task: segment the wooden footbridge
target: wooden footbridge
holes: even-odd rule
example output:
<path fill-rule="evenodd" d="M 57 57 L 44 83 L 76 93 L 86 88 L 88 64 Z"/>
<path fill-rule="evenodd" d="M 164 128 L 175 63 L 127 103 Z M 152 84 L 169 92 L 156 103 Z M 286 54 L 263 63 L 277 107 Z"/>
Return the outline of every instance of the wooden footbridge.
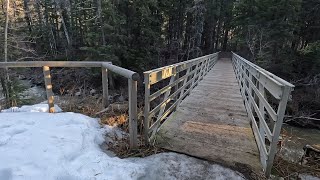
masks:
<path fill-rule="evenodd" d="M 248 168 L 256 172 L 264 171 L 267 176 L 269 176 L 276 151 L 286 106 L 294 86 L 282 79 L 248 61 L 232 52 L 232 58 L 219 58 L 219 53 L 209 55 L 149 71 L 144 73 L 145 93 L 145 110 L 144 114 L 145 136 L 146 141 L 169 150 L 186 154 L 220 163 L 235 168 Z"/>
<path fill-rule="evenodd" d="M 170 150 L 183 153 L 217 162 L 230 167 L 247 167 L 254 171 L 263 171 L 269 177 L 276 152 L 286 106 L 294 86 L 282 79 L 250 62 L 236 54 L 232 52 L 232 58 L 219 58 L 219 53 L 215 53 L 206 56 L 144 72 L 145 97 L 144 118 L 144 137 L 145 141 Z M 129 122 L 130 144 L 131 148 L 138 148 L 137 133 L 137 82 L 140 76 L 135 72 L 113 65 L 109 62 L 49 61 L 30 61 L 28 62 L 0 62 L 0 68 L 35 67 L 43 67 L 45 84 L 50 112 L 54 112 L 54 102 L 50 71 L 50 67 L 92 67 L 101 68 L 102 72 L 103 102 L 104 107 L 108 105 L 108 79 L 107 72 L 111 71 L 128 78 L 129 108 Z"/>

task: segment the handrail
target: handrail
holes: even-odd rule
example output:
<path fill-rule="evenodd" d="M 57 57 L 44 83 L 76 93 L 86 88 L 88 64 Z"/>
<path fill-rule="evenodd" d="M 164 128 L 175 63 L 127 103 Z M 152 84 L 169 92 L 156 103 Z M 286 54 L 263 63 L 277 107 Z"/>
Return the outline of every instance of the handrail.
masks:
<path fill-rule="evenodd" d="M 170 65 L 158 68 L 152 70 L 146 71 L 143 73 L 148 73 L 148 74 L 160 71 L 164 69 L 165 68 L 171 67 L 175 67 L 186 64 L 197 61 L 201 60 L 201 59 L 210 57 L 214 54 L 211 54 L 203 56 L 197 58 L 185 61 Z"/>
<path fill-rule="evenodd" d="M 171 112 L 173 112 L 175 108 L 177 108 L 181 102 L 190 92 L 215 64 L 218 58 L 218 53 L 208 55 L 190 60 L 159 68 L 151 70 L 144 72 L 145 96 L 144 119 L 144 132 L 145 142 L 149 143 L 153 136 L 159 128 L 161 124 Z M 161 88 L 156 90 L 152 90 L 152 86 L 161 84 L 159 82 L 169 83 Z M 156 106 L 154 107 L 151 106 L 151 102 L 155 102 Z M 164 81 L 166 80 L 170 83 Z"/>
<path fill-rule="evenodd" d="M 128 80 L 129 105 L 129 123 L 130 145 L 131 148 L 137 148 L 138 144 L 137 143 L 137 82 L 139 79 L 139 74 L 130 70 L 114 65 L 110 62 L 86 61 L 23 61 L 19 62 L 0 62 L 0 68 L 7 68 L 30 67 L 43 67 L 43 71 L 45 82 L 45 86 L 47 95 L 49 110 L 50 114 L 55 112 L 54 105 L 54 99 L 52 89 L 51 77 L 50 72 L 50 67 L 96 67 L 101 68 L 102 76 L 103 98 L 103 106 L 106 107 L 109 105 L 108 98 L 108 70 L 127 78 Z"/>
<path fill-rule="evenodd" d="M 111 71 L 122 76 L 135 81 L 138 81 L 140 77 L 139 74 L 133 71 L 117 66 L 114 65 L 110 63 L 102 63 L 102 67 L 106 68 Z"/>
<path fill-rule="evenodd" d="M 241 59 L 241 60 L 245 62 L 251 66 L 257 69 L 262 73 L 264 73 L 270 78 L 280 83 L 281 84 L 292 87 L 292 88 L 296 87 L 294 85 L 286 81 L 270 72 L 260 67 L 249 61 L 238 55 L 233 52 L 232 52 L 236 57 Z"/>
<path fill-rule="evenodd" d="M 273 163 L 281 130 L 287 103 L 290 97 L 291 91 L 293 91 L 294 85 L 269 72 L 236 54 L 232 51 L 232 61 L 235 72 L 240 88 L 241 93 L 244 99 L 245 106 L 249 117 L 252 123 L 252 128 L 258 147 L 260 154 L 260 161 L 267 177 L 269 177 Z M 274 109 L 269 99 L 272 95 L 277 101 L 277 109 Z M 267 123 L 267 115 L 269 115 L 269 123 Z M 271 95 L 266 95 L 268 91 Z M 266 143 L 267 140 L 270 143 Z"/>
<path fill-rule="evenodd" d="M 0 62 L 0 68 L 5 68 L 5 67 L 9 68 L 22 67 L 41 67 L 45 66 L 54 67 L 101 67 L 102 63 L 107 63 L 111 64 L 111 62 L 107 62 L 89 61 L 19 61 L 17 62 Z"/>

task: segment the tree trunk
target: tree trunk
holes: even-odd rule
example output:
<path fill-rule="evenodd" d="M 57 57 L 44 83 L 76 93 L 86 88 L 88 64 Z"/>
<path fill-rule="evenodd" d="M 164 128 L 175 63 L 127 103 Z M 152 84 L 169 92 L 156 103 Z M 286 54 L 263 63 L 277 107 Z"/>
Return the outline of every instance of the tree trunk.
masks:
<path fill-rule="evenodd" d="M 28 4 L 29 1 L 28 0 L 24 0 L 24 7 L 25 15 L 25 19 L 28 25 L 29 32 L 32 33 L 32 23 L 30 14 L 30 10 Z"/>
<path fill-rule="evenodd" d="M 67 49 L 69 48 L 71 44 L 69 35 L 68 30 L 66 26 L 65 20 L 63 15 L 63 11 L 61 5 L 59 7 L 56 1 L 55 2 L 55 8 L 57 16 L 57 21 L 56 19 L 57 27 L 57 31 L 59 30 L 58 27 L 59 22 L 58 19 L 59 15 L 61 19 L 61 22 L 64 32 L 68 47 Z"/>
<path fill-rule="evenodd" d="M 218 26 L 217 29 L 216 33 L 216 37 L 215 41 L 216 39 L 215 46 L 215 50 L 217 51 L 219 48 L 219 42 L 220 34 L 221 22 L 221 18 L 219 18 Z"/>
<path fill-rule="evenodd" d="M 223 51 L 226 51 L 227 47 L 228 36 L 229 30 L 228 28 L 225 29 L 224 38 L 223 47 Z"/>
<path fill-rule="evenodd" d="M 66 39 L 68 47 L 70 47 L 71 44 L 69 36 L 68 30 L 65 23 L 64 18 L 61 11 L 60 13 L 59 13 L 59 14 L 61 18 L 61 21 L 63 26 L 64 32 Z"/>
<path fill-rule="evenodd" d="M 102 44 L 104 47 L 106 44 L 105 34 L 103 26 L 103 22 L 101 12 L 102 14 L 101 1 L 102 0 L 97 0 L 97 16 L 99 20 L 99 23 L 101 27 L 100 28 L 101 30 Z"/>
<path fill-rule="evenodd" d="M 10 0 L 7 0 L 6 3 L 6 7 L 5 18 L 6 16 L 5 22 L 4 39 L 4 61 L 7 62 L 8 62 L 8 34 L 9 18 Z M 2 75 L 1 77 L 2 79 L 0 80 L 4 83 L 1 84 L 5 87 L 2 87 L 4 91 L 6 99 L 6 105 L 9 106 L 10 104 L 10 95 L 9 91 L 10 85 L 10 80 L 8 72 L 8 68 L 5 68 L 4 71 L 4 79 Z"/>
<path fill-rule="evenodd" d="M 6 16 L 5 21 L 4 37 L 4 61 L 7 62 L 8 62 L 8 33 L 9 17 L 9 11 L 10 5 L 9 7 L 10 0 L 6 0 L 6 5 L 5 18 Z"/>

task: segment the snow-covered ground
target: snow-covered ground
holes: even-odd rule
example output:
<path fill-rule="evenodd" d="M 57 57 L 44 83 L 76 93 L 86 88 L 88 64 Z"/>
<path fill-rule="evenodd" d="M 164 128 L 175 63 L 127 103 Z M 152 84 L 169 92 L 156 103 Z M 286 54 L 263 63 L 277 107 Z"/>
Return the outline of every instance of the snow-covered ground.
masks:
<path fill-rule="evenodd" d="M 0 180 L 22 179 L 39 180 L 92 180 L 99 179 L 103 180 L 122 179 L 126 180 L 133 179 L 146 179 L 146 180 L 159 179 L 244 179 L 241 174 L 226 168 L 187 156 L 174 153 L 164 153 L 158 154 L 144 158 L 132 158 L 122 159 L 110 156 L 103 152 L 99 145 L 104 142 L 106 134 L 113 133 L 113 128 L 107 126 L 101 127 L 97 120 L 81 114 L 71 113 L 60 113 L 52 114 L 44 113 L 49 109 L 45 103 L 32 106 L 25 106 L 21 108 L 11 108 L 0 113 Z"/>
<path fill-rule="evenodd" d="M 42 102 L 44 103 L 33 105 L 27 105 L 20 107 L 12 107 L 8 109 L 2 110 L 1 111 L 2 113 L 15 112 L 48 112 L 48 104 L 47 106 L 46 102 Z M 61 108 L 56 105 L 54 105 L 55 109 L 55 112 L 62 112 Z"/>

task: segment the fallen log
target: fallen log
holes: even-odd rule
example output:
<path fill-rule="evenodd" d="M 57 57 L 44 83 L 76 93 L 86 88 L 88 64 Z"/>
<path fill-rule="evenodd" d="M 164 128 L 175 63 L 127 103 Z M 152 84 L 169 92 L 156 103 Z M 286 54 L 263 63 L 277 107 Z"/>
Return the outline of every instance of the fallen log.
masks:
<path fill-rule="evenodd" d="M 316 144 L 312 145 L 305 145 L 303 149 L 304 150 L 304 154 L 301 160 L 301 163 L 302 165 L 312 167 L 318 170 L 320 170 L 320 144 Z"/>

